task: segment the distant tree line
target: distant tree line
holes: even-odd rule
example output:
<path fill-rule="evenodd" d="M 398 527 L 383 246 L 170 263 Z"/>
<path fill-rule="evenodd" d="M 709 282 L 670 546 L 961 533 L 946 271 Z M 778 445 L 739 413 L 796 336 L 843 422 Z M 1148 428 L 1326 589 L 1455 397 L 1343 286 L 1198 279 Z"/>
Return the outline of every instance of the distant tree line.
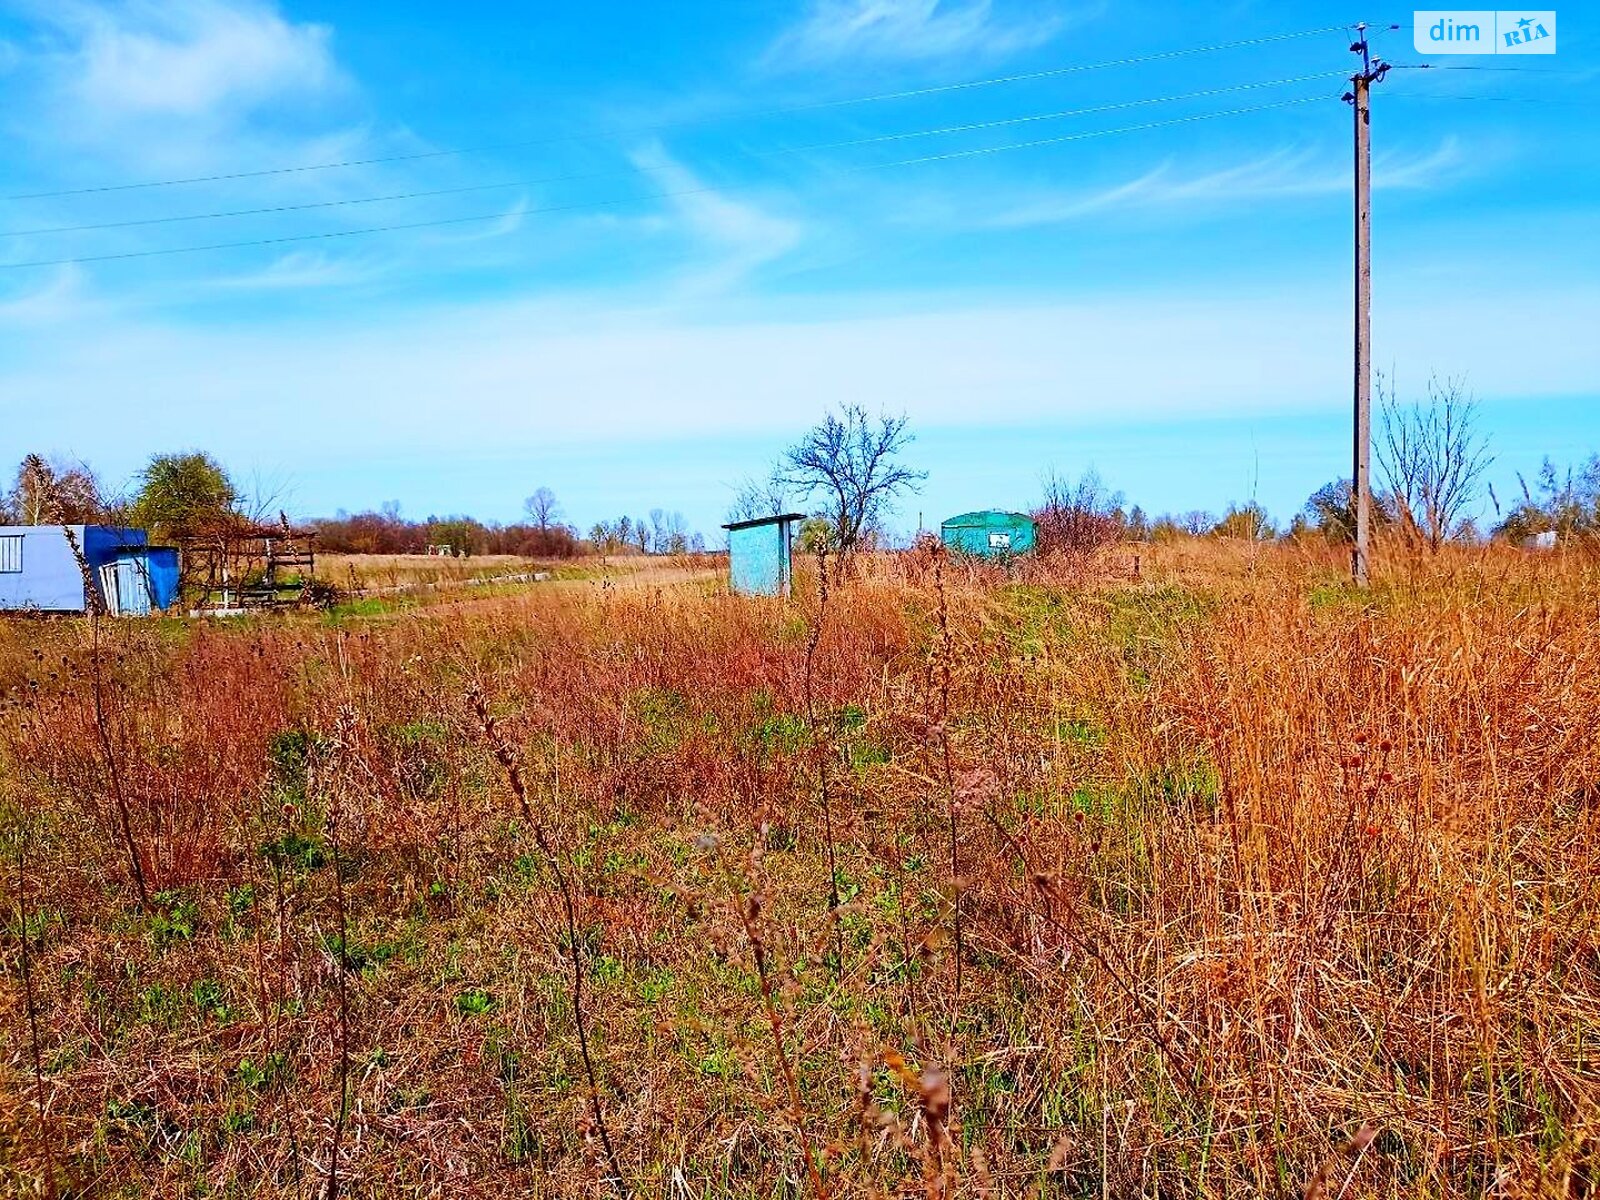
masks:
<path fill-rule="evenodd" d="M 247 496 L 216 459 L 200 451 L 153 454 L 135 478 L 129 495 L 111 494 L 87 464 L 29 453 L 20 463 L 9 488 L 0 491 L 0 524 L 62 524 L 111 523 L 146 529 L 154 541 L 176 540 L 234 525 L 282 521 L 272 496 Z M 319 550 L 331 553 L 411 554 L 442 546 L 464 555 L 494 554 L 538 558 L 568 558 L 587 553 L 632 552 L 662 554 L 704 551 L 704 536 L 690 530 L 681 512 L 652 508 L 648 517 L 597 523 L 587 543 L 573 527 L 561 522 L 561 507 L 551 488 L 539 487 L 524 503 L 525 520 L 506 524 L 457 515 L 433 516 L 414 521 L 404 518 L 396 501 L 377 510 L 310 520 L 305 526 L 317 532 Z"/>
<path fill-rule="evenodd" d="M 524 501 L 525 521 L 506 524 L 455 515 L 411 521 L 401 517 L 398 502 L 385 503 L 379 510 L 352 514 L 341 511 L 334 517 L 312 521 L 322 550 L 334 553 L 397 554 L 426 552 L 430 547 L 448 547 L 452 552 L 471 556 L 488 554 L 543 558 L 568 558 L 590 553 L 612 555 L 621 553 L 666 554 L 698 552 L 706 549 L 702 534 L 690 531 L 681 512 L 652 508 L 648 517 L 626 517 L 594 523 L 585 540 L 575 527 L 561 522 L 562 509 L 552 489 L 542 486 Z"/>
<path fill-rule="evenodd" d="M 1585 462 L 1561 468 L 1547 457 L 1532 485 L 1519 476 L 1521 497 L 1501 518 L 1495 529 L 1496 534 L 1518 541 L 1543 533 L 1554 532 L 1560 537 L 1592 537 L 1600 535 L 1600 455 L 1591 454 Z M 1497 496 L 1494 501 L 1499 512 Z"/>
<path fill-rule="evenodd" d="M 398 504 L 390 503 L 378 510 L 351 514 L 341 510 L 334 517 L 315 519 L 308 524 L 318 535 L 318 549 L 326 553 L 363 554 L 422 554 L 431 546 L 445 546 L 464 555 L 496 554 L 546 558 L 571 558 L 583 553 L 584 547 L 572 529 L 550 522 L 543 528 L 532 522 L 501 525 L 464 516 L 431 516 L 415 522 L 401 517 Z"/>
<path fill-rule="evenodd" d="M 1380 374 L 1377 383 L 1381 419 L 1375 440 L 1376 477 L 1370 501 L 1373 531 L 1436 553 L 1446 541 L 1478 541 L 1484 536 L 1472 514 L 1480 499 L 1485 474 L 1494 461 L 1487 439 L 1478 426 L 1478 405 L 1460 378 L 1430 378 L 1425 397 L 1406 404 L 1399 399 L 1392 379 Z M 1083 550 L 1123 538 L 1161 540 L 1210 535 L 1251 540 L 1322 538 L 1339 544 L 1353 541 L 1356 523 L 1353 483 L 1347 478 L 1330 481 L 1313 492 L 1285 530 L 1280 530 L 1259 502 L 1236 503 L 1220 516 L 1200 510 L 1149 518 L 1136 506 L 1124 511 L 1121 494 L 1109 493 L 1091 471 L 1074 484 L 1048 478 L 1043 503 L 1033 512 L 1040 549 Z M 1555 531 L 1565 536 L 1600 533 L 1600 456 L 1591 456 L 1587 463 L 1563 471 L 1547 460 L 1532 487 L 1522 479 L 1522 501 L 1504 514 L 1491 486 L 1486 490 L 1500 518 L 1491 535 L 1519 542 L 1537 533 Z"/>
<path fill-rule="evenodd" d="M 1482 479 L 1494 460 L 1478 423 L 1478 404 L 1459 379 L 1430 378 L 1425 398 L 1402 404 L 1390 379 L 1377 380 L 1381 422 L 1375 438 L 1374 530 L 1435 552 L 1449 540 L 1476 541 L 1485 537 L 1472 515 L 1485 489 L 1498 518 L 1488 533 L 1517 543 L 1551 531 L 1564 538 L 1600 536 L 1600 454 L 1563 468 L 1547 458 L 1532 482 L 1518 476 L 1521 494 L 1507 509 Z M 855 553 L 884 545 L 886 520 L 898 498 L 919 488 L 927 473 L 904 465 L 901 457 L 913 439 L 905 418 L 846 404 L 826 417 L 785 451 L 766 478 L 742 485 L 728 514 L 732 522 L 798 509 L 807 513 L 799 541 L 803 551 L 828 550 L 841 575 Z M 109 495 L 89 465 L 31 454 L 24 457 L 0 499 L 0 522 L 11 524 L 120 523 L 147 529 L 155 540 L 175 539 L 228 524 L 280 519 L 271 497 L 247 496 L 212 456 L 193 450 L 152 455 L 126 495 Z M 460 554 L 563 558 L 586 554 L 678 554 L 704 551 L 705 541 L 678 512 L 653 507 L 646 516 L 596 521 L 585 538 L 563 516 L 553 490 L 539 486 L 524 502 L 525 519 L 507 525 L 456 515 L 405 520 L 397 504 L 310 521 L 325 553 L 405 554 L 443 545 Z M 1089 470 L 1075 481 L 1050 475 L 1031 514 L 1041 553 L 1083 554 L 1116 542 L 1211 536 L 1263 541 L 1280 537 L 1349 543 L 1355 527 L 1353 486 L 1348 478 L 1321 485 L 1283 530 L 1257 501 L 1231 505 L 1221 516 L 1200 509 L 1151 517 Z"/>
<path fill-rule="evenodd" d="M 1029 513 L 1034 521 L 1037 551 L 1046 554 L 1084 555 L 1114 543 L 1125 541 L 1166 541 L 1186 537 L 1208 536 L 1268 540 L 1279 534 L 1266 509 L 1254 502 L 1231 506 L 1222 516 L 1200 510 L 1151 517 L 1138 505 L 1126 506 L 1122 492 L 1111 491 L 1092 468 L 1075 481 L 1052 474 L 1044 479 L 1043 498 Z"/>
<path fill-rule="evenodd" d="M 666 555 L 703 552 L 706 547 L 703 535 L 697 531 L 691 533 L 682 513 L 655 508 L 650 511 L 648 518 L 623 516 L 614 520 L 604 520 L 594 523 L 589 532 L 589 544 L 594 551 L 607 555 L 630 553 Z"/>
<path fill-rule="evenodd" d="M 1380 374 L 1376 382 L 1380 420 L 1375 431 L 1371 515 L 1374 532 L 1436 553 L 1447 541 L 1477 541 L 1486 536 L 1473 515 L 1486 491 L 1498 518 L 1488 534 L 1519 543 L 1536 534 L 1554 531 L 1561 536 L 1600 535 L 1600 454 L 1565 469 L 1547 460 L 1532 484 L 1520 478 L 1522 497 L 1507 512 L 1483 478 L 1495 460 L 1479 424 L 1478 403 L 1460 378 L 1433 376 L 1421 398 L 1402 402 L 1392 377 Z M 798 539 L 802 550 L 828 549 L 841 573 L 854 552 L 883 546 L 886 520 L 896 499 L 918 489 L 926 473 L 903 465 L 901 457 L 913 439 L 904 416 L 873 414 L 860 405 L 847 404 L 830 413 L 784 453 L 766 477 L 747 479 L 738 489 L 727 515 L 734 522 L 799 510 L 807 515 Z M 1257 541 L 1318 538 L 1341 544 L 1353 541 L 1356 522 L 1353 485 L 1348 478 L 1330 481 L 1315 490 L 1285 528 L 1256 500 L 1232 504 L 1220 515 L 1203 509 L 1153 516 L 1107 487 L 1092 469 L 1075 480 L 1049 475 L 1031 512 L 1040 553 L 1084 554 L 1120 541 L 1158 541 L 1205 536 Z M 642 522 L 625 519 L 595 526 L 590 537 L 597 547 L 613 553 L 644 535 Z"/>

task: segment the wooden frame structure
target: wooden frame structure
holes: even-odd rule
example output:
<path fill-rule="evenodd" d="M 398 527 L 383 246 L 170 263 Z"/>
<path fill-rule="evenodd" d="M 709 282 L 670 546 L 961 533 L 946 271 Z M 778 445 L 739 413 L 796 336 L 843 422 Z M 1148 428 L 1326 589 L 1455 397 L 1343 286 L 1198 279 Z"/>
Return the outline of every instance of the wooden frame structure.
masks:
<path fill-rule="evenodd" d="M 181 557 L 182 593 L 195 608 L 213 611 L 233 611 L 299 604 L 306 585 L 314 578 L 316 532 L 291 527 L 285 519 L 278 526 L 240 520 L 186 533 L 177 539 Z"/>

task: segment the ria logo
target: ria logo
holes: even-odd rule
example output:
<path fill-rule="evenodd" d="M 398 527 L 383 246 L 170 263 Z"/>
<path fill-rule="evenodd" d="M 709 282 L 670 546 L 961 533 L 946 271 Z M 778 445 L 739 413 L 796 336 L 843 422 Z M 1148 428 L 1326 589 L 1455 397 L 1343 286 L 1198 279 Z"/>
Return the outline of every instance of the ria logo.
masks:
<path fill-rule="evenodd" d="M 1414 47 L 1421 54 L 1551 54 L 1556 53 L 1556 14 L 1554 10 L 1417 10 L 1415 14 L 1413 27 Z"/>
<path fill-rule="evenodd" d="M 1505 47 L 1529 46 L 1532 42 L 1550 39 L 1552 52 L 1554 48 L 1554 38 L 1545 25 L 1534 17 L 1524 16 L 1516 22 L 1516 27 L 1501 34 Z M 1551 13 L 1550 26 L 1554 26 L 1554 14 Z"/>

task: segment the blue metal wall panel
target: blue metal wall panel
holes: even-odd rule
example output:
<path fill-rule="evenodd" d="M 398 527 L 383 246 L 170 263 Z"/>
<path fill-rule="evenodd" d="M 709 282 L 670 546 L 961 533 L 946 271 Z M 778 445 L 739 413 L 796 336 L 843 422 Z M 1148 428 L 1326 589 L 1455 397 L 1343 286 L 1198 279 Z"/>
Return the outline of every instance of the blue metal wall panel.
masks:
<path fill-rule="evenodd" d="M 146 545 L 148 539 L 145 530 L 104 526 L 83 526 L 74 528 L 78 532 L 85 557 L 91 567 L 97 570 L 101 565 L 116 560 L 122 551 Z"/>
<path fill-rule="evenodd" d="M 729 530 L 730 581 L 732 589 L 737 594 L 786 595 L 790 583 L 792 522 L 782 521 Z"/>
<path fill-rule="evenodd" d="M 177 601 L 179 592 L 179 552 L 175 547 L 154 546 L 147 549 L 146 556 L 153 601 L 156 607 L 164 610 L 170 607 Z"/>
<path fill-rule="evenodd" d="M 115 563 L 118 615 L 146 615 L 157 609 L 166 609 L 176 600 L 178 589 L 178 551 L 170 547 L 139 547 L 120 550 Z"/>
<path fill-rule="evenodd" d="M 130 554 L 118 559 L 115 567 L 117 579 L 118 615 L 141 616 L 148 615 L 152 609 L 151 594 L 146 562 L 136 554 Z"/>
<path fill-rule="evenodd" d="M 86 608 L 83 576 L 73 556 L 61 526 L 6 527 L 5 536 L 21 536 L 21 571 L 0 573 L 0 610 L 25 610 L 81 612 Z"/>

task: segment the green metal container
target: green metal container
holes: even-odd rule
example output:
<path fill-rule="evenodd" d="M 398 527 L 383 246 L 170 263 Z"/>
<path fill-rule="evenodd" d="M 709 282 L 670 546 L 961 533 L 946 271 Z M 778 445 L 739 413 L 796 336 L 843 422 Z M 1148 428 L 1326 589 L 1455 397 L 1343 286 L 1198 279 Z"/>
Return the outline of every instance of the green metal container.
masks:
<path fill-rule="evenodd" d="M 1035 523 L 1027 514 L 995 510 L 968 512 L 948 519 L 941 524 L 941 541 L 952 552 L 988 558 L 1012 557 L 1032 552 L 1035 542 Z"/>

